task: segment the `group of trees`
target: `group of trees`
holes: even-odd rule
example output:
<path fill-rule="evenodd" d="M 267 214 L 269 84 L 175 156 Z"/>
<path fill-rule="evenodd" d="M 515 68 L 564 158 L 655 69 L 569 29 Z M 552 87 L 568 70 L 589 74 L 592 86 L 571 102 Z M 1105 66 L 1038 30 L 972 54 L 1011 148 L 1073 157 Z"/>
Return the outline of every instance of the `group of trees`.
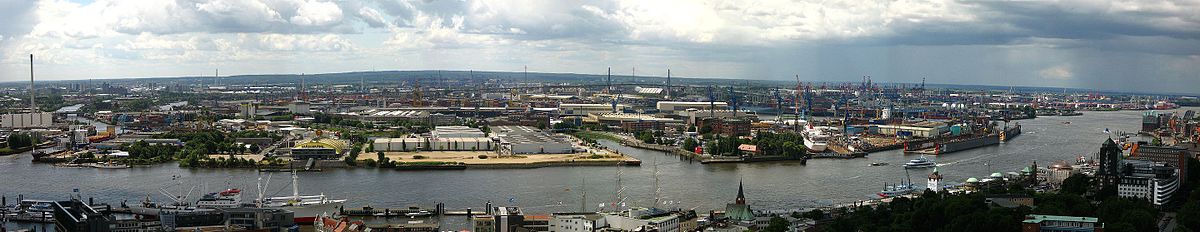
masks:
<path fill-rule="evenodd" d="M 154 163 L 173 160 L 179 151 L 179 147 L 167 144 L 150 144 L 144 140 L 124 145 L 121 149 L 129 152 L 129 163 Z"/>
<path fill-rule="evenodd" d="M 799 157 L 806 154 L 806 148 L 803 143 L 803 139 L 799 134 L 793 133 L 783 133 L 759 132 L 754 139 L 754 143 L 762 154 L 767 154 Z"/>
<path fill-rule="evenodd" d="M 668 139 L 664 138 L 665 134 L 662 130 L 652 130 L 654 131 L 645 130 L 643 131 L 639 131 L 635 133 L 635 138 L 645 143 L 650 144 L 671 144 L 675 141 L 672 139 Z"/>
<path fill-rule="evenodd" d="M 7 141 L 7 147 L 11 149 L 15 149 L 26 148 L 35 145 L 36 142 L 34 137 L 32 135 L 23 133 L 13 133 L 8 136 Z"/>
<path fill-rule="evenodd" d="M 694 151 L 696 147 L 700 146 L 699 145 L 699 142 L 695 139 L 690 137 L 686 137 L 688 138 L 685 138 L 681 145 L 681 148 L 688 151 Z"/>
<path fill-rule="evenodd" d="M 124 145 L 121 149 L 129 152 L 130 156 L 127 161 L 133 164 L 147 164 L 178 160 L 181 167 L 247 167 L 260 165 L 252 160 L 237 158 L 233 155 L 249 152 L 258 153 L 262 148 L 255 144 L 248 145 L 235 143 L 235 139 L 241 137 L 262 137 L 281 138 L 276 135 L 271 135 L 264 132 L 237 132 L 228 134 L 217 131 L 197 131 L 195 132 L 170 132 L 157 137 L 162 138 L 178 139 L 183 142 L 183 146 L 171 144 L 151 144 L 145 141 L 140 141 Z M 228 154 L 229 158 L 222 157 L 214 159 L 208 156 L 212 154 Z"/>
<path fill-rule="evenodd" d="M 721 136 L 716 136 L 715 138 L 709 139 L 705 146 L 704 150 L 713 155 L 728 156 L 733 156 L 739 154 L 737 149 L 739 145 L 744 143 L 748 143 L 749 141 L 735 137 Z"/>

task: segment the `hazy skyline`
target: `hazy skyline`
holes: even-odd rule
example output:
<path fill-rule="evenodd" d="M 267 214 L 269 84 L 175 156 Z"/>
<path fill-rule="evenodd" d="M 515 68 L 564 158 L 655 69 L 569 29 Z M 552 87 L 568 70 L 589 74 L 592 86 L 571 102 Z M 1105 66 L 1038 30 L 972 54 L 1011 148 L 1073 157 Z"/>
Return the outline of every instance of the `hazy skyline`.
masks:
<path fill-rule="evenodd" d="M 2 82 L 28 79 L 28 53 L 36 55 L 39 80 L 172 76 L 205 76 L 220 68 L 222 75 L 343 72 L 373 70 L 421 70 L 428 69 L 516 71 L 527 65 L 530 71 L 600 74 L 608 67 L 625 76 L 636 66 L 640 75 L 664 75 L 668 67 L 677 76 L 773 80 L 792 80 L 795 74 L 807 81 L 855 81 L 868 74 L 877 82 L 918 82 L 925 76 L 929 83 L 1069 87 L 1138 92 L 1200 93 L 1200 1 L 1159 2 L 929 2 L 895 1 L 872 2 L 714 1 L 433 1 L 351 0 L 341 1 L 285 0 L 46 1 L 0 0 L 0 78 Z"/>

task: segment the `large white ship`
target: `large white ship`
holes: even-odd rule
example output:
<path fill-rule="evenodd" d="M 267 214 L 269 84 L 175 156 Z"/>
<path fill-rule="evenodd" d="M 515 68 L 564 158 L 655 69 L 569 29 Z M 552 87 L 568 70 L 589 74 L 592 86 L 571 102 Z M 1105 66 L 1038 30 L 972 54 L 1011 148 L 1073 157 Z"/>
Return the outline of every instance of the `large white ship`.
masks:
<path fill-rule="evenodd" d="M 827 148 L 827 143 L 830 136 L 826 131 L 821 128 L 815 128 L 810 124 L 804 132 L 803 134 L 804 142 L 805 146 L 810 150 L 816 152 L 824 152 Z"/>
<path fill-rule="evenodd" d="M 274 197 L 264 198 L 260 201 L 261 207 L 270 208 L 276 208 L 289 210 L 294 212 L 294 219 L 296 223 L 305 224 L 312 223 L 318 215 L 323 214 L 337 212 L 346 200 L 344 199 L 331 199 L 323 194 L 302 196 L 299 192 L 298 183 L 298 175 L 292 171 L 292 184 L 293 194 L 289 196 Z"/>

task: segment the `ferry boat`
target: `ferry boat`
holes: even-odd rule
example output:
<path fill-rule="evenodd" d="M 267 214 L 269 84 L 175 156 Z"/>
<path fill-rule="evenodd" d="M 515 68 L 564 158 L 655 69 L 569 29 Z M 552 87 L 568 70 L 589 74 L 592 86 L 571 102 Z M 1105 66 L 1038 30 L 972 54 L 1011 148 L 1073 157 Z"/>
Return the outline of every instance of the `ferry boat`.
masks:
<path fill-rule="evenodd" d="M 261 207 L 268 208 L 276 208 L 289 210 L 294 212 L 294 219 L 296 223 L 303 224 L 312 224 L 319 214 L 331 212 L 336 212 L 345 203 L 346 199 L 331 199 L 324 194 L 314 195 L 300 195 L 298 185 L 298 176 L 296 172 L 292 172 L 292 186 L 293 194 L 289 196 L 263 198 L 260 202 Z"/>
<path fill-rule="evenodd" d="M 936 162 L 933 161 L 923 156 L 919 157 L 919 158 L 911 160 L 905 163 L 904 166 L 906 169 L 919 168 L 925 168 L 932 167 L 936 166 Z"/>

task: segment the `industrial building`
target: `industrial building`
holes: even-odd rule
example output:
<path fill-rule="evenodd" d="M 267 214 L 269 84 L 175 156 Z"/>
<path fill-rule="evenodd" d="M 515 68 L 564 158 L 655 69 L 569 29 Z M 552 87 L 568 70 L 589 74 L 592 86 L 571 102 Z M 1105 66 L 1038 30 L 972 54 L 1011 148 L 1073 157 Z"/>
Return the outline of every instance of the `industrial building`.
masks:
<path fill-rule="evenodd" d="M 413 120 L 428 117 L 429 112 L 410 110 L 382 110 L 372 109 L 360 113 L 359 115 L 363 121 L 381 121 L 404 120 Z"/>
<path fill-rule="evenodd" d="M 575 152 L 572 141 L 557 135 L 549 134 L 532 127 L 524 126 L 499 126 L 496 130 L 499 135 L 499 146 L 503 153 L 512 154 L 569 154 Z"/>
<path fill-rule="evenodd" d="M 679 120 L 668 118 L 662 118 L 647 114 L 615 113 L 592 113 L 583 121 L 586 123 L 597 123 L 609 126 L 616 126 L 628 132 L 647 130 L 659 130 L 669 123 L 678 123 Z"/>
<path fill-rule="evenodd" d="M 478 128 L 474 128 L 465 126 L 437 126 L 431 133 L 433 139 L 465 138 L 481 138 L 486 136 L 484 132 Z"/>
<path fill-rule="evenodd" d="M 375 151 L 387 152 L 400 151 L 416 151 L 424 148 L 424 141 L 427 139 L 421 138 L 378 138 L 373 141 L 372 148 Z"/>
<path fill-rule="evenodd" d="M 669 112 L 680 111 L 690 109 L 724 109 L 728 107 L 728 103 L 724 102 L 693 102 L 671 101 L 660 101 L 656 103 L 656 107 L 659 112 Z"/>
<path fill-rule="evenodd" d="M 871 126 L 878 128 L 873 130 L 875 130 L 877 134 L 902 136 L 911 137 L 922 137 L 927 138 L 940 136 L 940 135 L 949 131 L 950 129 L 946 123 L 940 122 L 925 121 L 911 124 L 901 125 L 885 125 Z"/>
<path fill-rule="evenodd" d="M 36 113 L 3 114 L 5 115 L 0 116 L 0 127 L 7 128 L 31 128 L 35 127 L 40 128 L 50 127 L 53 123 L 53 114 L 49 112 L 38 112 Z"/>
<path fill-rule="evenodd" d="M 321 160 L 336 159 L 349 150 L 350 147 L 347 141 L 343 140 L 328 138 L 320 138 L 297 144 L 291 149 L 291 155 L 292 159 L 297 160 L 314 159 Z"/>
<path fill-rule="evenodd" d="M 372 149 L 376 151 L 383 151 L 387 152 L 396 151 L 417 151 L 421 150 L 428 151 L 489 151 L 495 149 L 495 143 L 493 139 L 485 137 L 485 133 L 479 129 L 463 126 L 438 126 L 430 133 L 430 137 L 398 138 L 383 138 L 375 139 L 372 144 Z"/>
<path fill-rule="evenodd" d="M 610 104 L 576 104 L 564 103 L 559 105 L 559 114 L 565 116 L 585 116 L 594 113 L 602 113 L 623 112 L 630 107 L 626 105 L 622 104 L 616 104 L 614 109 L 614 105 Z"/>

